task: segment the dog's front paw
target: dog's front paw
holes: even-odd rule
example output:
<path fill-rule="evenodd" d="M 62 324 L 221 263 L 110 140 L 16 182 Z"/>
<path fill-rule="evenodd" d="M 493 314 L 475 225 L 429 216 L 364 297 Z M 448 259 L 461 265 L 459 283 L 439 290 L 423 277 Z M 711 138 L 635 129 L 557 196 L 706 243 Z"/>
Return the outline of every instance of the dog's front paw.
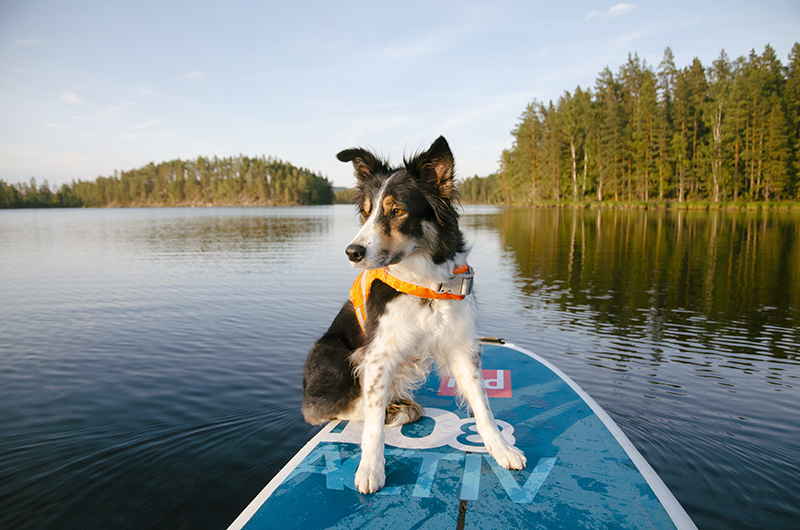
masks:
<path fill-rule="evenodd" d="M 523 452 L 519 449 L 510 445 L 507 445 L 490 451 L 490 453 L 497 463 L 504 468 L 514 470 L 520 470 L 526 467 L 526 458 Z"/>
<path fill-rule="evenodd" d="M 362 459 L 355 475 L 355 486 L 359 492 L 366 494 L 374 493 L 380 490 L 385 484 L 385 472 L 383 463 L 376 461 L 369 461 Z"/>

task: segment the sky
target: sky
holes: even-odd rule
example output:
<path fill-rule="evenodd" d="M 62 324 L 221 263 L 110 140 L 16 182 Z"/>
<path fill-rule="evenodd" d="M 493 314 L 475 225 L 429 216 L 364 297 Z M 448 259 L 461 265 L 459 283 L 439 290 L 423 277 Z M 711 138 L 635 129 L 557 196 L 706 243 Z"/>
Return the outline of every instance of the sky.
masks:
<path fill-rule="evenodd" d="M 496 172 L 502 151 L 512 145 L 511 131 L 528 102 L 556 100 L 566 91 L 593 86 L 600 71 L 608 66 L 616 74 L 632 52 L 656 68 L 669 45 L 679 68 L 688 66 L 696 56 L 708 67 L 723 49 L 732 60 L 771 45 L 784 65 L 793 44 L 800 41 L 800 1 L 682 0 L 651 2 L 436 1 L 386 2 L 158 1 L 0 0 L 0 179 L 8 183 L 48 180 L 51 187 L 174 159 L 238 155 L 275 157 L 326 176 L 337 186 L 353 186 L 352 166 L 337 161 L 335 153 L 355 145 L 370 148 L 397 164 L 444 134 L 454 154 L 459 178 Z"/>

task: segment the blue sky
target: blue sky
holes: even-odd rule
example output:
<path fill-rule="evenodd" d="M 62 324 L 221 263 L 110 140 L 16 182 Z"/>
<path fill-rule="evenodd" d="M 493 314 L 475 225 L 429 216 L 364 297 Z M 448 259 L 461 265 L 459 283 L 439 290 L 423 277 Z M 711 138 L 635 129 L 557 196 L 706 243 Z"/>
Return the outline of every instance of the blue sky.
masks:
<path fill-rule="evenodd" d="M 341 187 L 354 184 L 350 167 L 334 159 L 339 150 L 356 145 L 370 147 L 398 161 L 444 134 L 453 148 L 459 177 L 495 172 L 501 151 L 511 145 L 510 132 L 528 102 L 556 99 L 566 90 L 593 86 L 598 73 L 607 65 L 616 73 L 632 52 L 656 67 L 669 45 L 680 68 L 696 57 L 709 66 L 723 48 L 732 59 L 771 44 L 784 64 L 793 43 L 800 40 L 800 1 L 772 1 L 570 2 L 507 1 L 479 2 L 296 2 L 44 1 L 0 0 L 0 179 L 10 182 L 46 179 L 56 185 L 76 179 L 87 180 L 154 162 L 199 156 L 268 155 L 317 171 Z"/>

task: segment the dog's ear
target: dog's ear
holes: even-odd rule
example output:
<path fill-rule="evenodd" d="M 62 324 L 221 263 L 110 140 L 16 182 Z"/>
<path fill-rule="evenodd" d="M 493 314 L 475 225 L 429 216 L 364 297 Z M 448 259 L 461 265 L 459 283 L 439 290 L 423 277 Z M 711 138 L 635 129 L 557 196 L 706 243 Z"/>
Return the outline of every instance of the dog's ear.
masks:
<path fill-rule="evenodd" d="M 352 162 L 355 170 L 356 177 L 360 180 L 368 179 L 382 172 L 389 172 L 390 170 L 386 163 L 378 158 L 371 152 L 361 148 L 354 148 L 341 151 L 337 155 L 338 160 L 345 162 Z"/>
<path fill-rule="evenodd" d="M 428 150 L 415 156 L 412 160 L 405 160 L 406 170 L 414 177 L 427 189 L 443 198 L 450 199 L 455 199 L 454 158 L 445 137 L 441 136 L 436 139 Z"/>

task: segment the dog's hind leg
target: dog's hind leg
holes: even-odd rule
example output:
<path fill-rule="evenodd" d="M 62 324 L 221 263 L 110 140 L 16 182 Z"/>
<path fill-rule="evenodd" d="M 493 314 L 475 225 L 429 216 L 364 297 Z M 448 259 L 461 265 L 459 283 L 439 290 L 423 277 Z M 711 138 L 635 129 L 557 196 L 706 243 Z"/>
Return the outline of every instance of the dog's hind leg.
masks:
<path fill-rule="evenodd" d="M 425 414 L 421 406 L 411 399 L 400 399 L 395 401 L 387 406 L 385 424 L 388 426 L 397 426 L 416 422 Z"/>
<path fill-rule="evenodd" d="M 343 419 L 360 395 L 360 386 L 353 373 L 353 369 L 349 361 L 350 350 L 336 338 L 324 337 L 311 350 L 304 367 L 302 412 L 307 422 L 316 425 L 335 419 Z"/>
<path fill-rule="evenodd" d="M 360 328 L 351 302 L 347 302 L 324 335 L 318 340 L 310 352 L 305 363 L 303 381 L 303 400 L 302 411 L 307 422 L 315 425 L 344 416 L 351 412 L 359 397 L 361 390 L 360 385 L 354 373 L 354 367 L 350 359 L 351 355 L 356 348 L 360 347 L 363 341 L 363 335 Z"/>

